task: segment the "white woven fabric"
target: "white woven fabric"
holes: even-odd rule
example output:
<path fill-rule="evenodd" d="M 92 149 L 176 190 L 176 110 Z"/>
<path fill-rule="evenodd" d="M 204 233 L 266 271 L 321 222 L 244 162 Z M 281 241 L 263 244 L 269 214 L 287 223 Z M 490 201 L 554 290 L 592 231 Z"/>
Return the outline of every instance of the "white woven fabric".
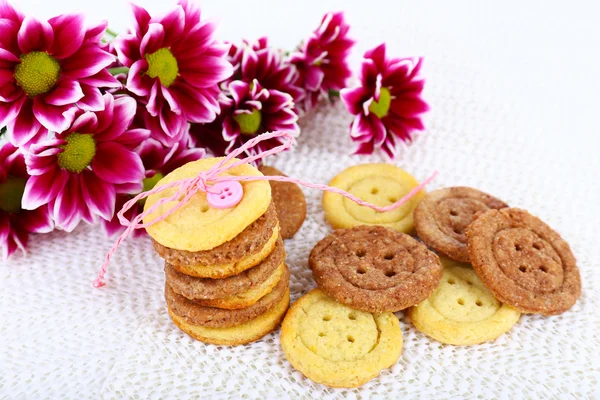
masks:
<path fill-rule="evenodd" d="M 597 39 L 592 9 L 565 9 L 546 3 L 515 3 L 489 10 L 480 5 L 446 5 L 427 10 L 423 6 L 389 5 L 389 10 L 368 8 L 366 2 L 346 4 L 361 50 L 387 39 L 392 54 L 426 54 L 426 95 L 432 106 L 427 130 L 396 163 L 421 179 L 436 169 L 441 172 L 430 188 L 465 184 L 487 191 L 542 218 L 563 235 L 577 256 L 583 283 L 582 299 L 568 312 L 556 317 L 524 316 L 510 332 L 491 343 L 467 347 L 445 346 L 420 334 L 399 312 L 405 343 L 399 363 L 357 390 L 331 389 L 307 380 L 286 361 L 276 332 L 251 345 L 230 348 L 195 342 L 177 329 L 168 318 L 163 298 L 164 280 L 161 261 L 147 240 L 130 240 L 122 245 L 111 263 L 108 286 L 97 291 L 91 284 L 104 255 L 112 244 L 98 226 L 81 226 L 72 234 L 57 232 L 32 238 L 28 255 L 18 254 L 0 265 L 0 397 L 33 399 L 242 397 L 249 398 L 366 398 L 374 396 L 394 398 L 592 398 L 600 396 L 600 282 L 597 209 L 600 202 L 598 136 L 593 133 L 592 105 L 600 89 L 591 71 L 598 71 L 597 45 L 588 57 L 585 51 Z M 339 104 L 305 117 L 297 151 L 270 162 L 291 176 L 324 183 L 349 165 L 381 160 L 380 156 L 354 157 L 348 155 L 351 144 L 347 134 L 350 117 Z M 325 224 L 318 191 L 307 191 L 308 219 L 294 239 L 286 242 L 293 300 L 315 286 L 306 261 L 311 247 L 332 229 Z M 232 2 L 205 7 L 222 16 L 223 35 L 233 39 L 245 31 L 238 25 L 262 8 L 254 2 L 238 14 L 231 13 Z M 317 1 L 304 6 L 291 5 L 293 36 L 302 36 L 324 10 L 342 7 Z M 289 30 L 280 38 L 281 20 L 269 25 L 259 18 L 246 35 L 270 34 L 281 44 L 293 44 Z M 274 1 L 266 13 L 284 13 L 286 6 Z M 73 9 L 64 0 L 61 12 Z"/>

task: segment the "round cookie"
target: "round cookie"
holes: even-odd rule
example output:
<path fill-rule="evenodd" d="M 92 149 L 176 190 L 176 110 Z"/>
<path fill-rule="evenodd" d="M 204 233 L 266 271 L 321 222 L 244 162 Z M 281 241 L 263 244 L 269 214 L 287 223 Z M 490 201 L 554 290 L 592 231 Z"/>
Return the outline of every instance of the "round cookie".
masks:
<path fill-rule="evenodd" d="M 510 306 L 500 303 L 483 284 L 472 268 L 467 268 L 443 262 L 445 267 L 440 285 L 429 298 L 408 310 L 411 321 L 418 330 L 442 343 L 456 345 L 471 345 L 493 340 L 509 330 L 519 319 L 520 313 Z"/>
<path fill-rule="evenodd" d="M 283 241 L 280 237 L 273 252 L 258 265 L 231 277 L 221 279 L 199 278 L 187 275 L 177 271 L 170 263 L 165 263 L 165 273 L 166 283 L 178 294 L 192 300 L 225 298 L 254 288 L 266 281 L 285 260 L 285 253 Z"/>
<path fill-rule="evenodd" d="M 473 220 L 476 214 L 492 209 L 501 209 L 509 206 L 500 200 L 479 190 L 467 187 L 449 187 L 428 193 L 414 210 L 414 221 L 417 234 L 427 245 L 436 251 L 458 261 L 466 263 L 470 261 L 467 247 L 466 228 Z"/>
<path fill-rule="evenodd" d="M 506 208 L 499 210 L 490 210 L 480 215 L 467 229 L 468 249 L 473 267 L 487 288 L 501 301 L 510 305 L 524 313 L 538 313 L 546 315 L 555 315 L 567 311 L 575 304 L 581 293 L 581 280 L 575 258 L 568 244 L 559 234 L 538 218 L 521 209 L 513 208 Z"/>
<path fill-rule="evenodd" d="M 281 265 L 275 270 L 271 276 L 257 286 L 244 292 L 238 293 L 225 298 L 215 299 L 210 299 L 194 300 L 199 305 L 209 307 L 214 307 L 223 309 L 236 310 L 249 307 L 271 292 L 284 275 L 286 268 L 285 264 L 281 263 Z"/>
<path fill-rule="evenodd" d="M 271 202 L 271 189 L 269 184 L 265 181 L 240 182 L 244 191 L 241 201 L 233 208 L 219 209 L 210 207 L 206 197 L 206 193 L 199 191 L 187 203 L 165 219 L 146 228 L 149 235 L 156 241 L 166 247 L 173 249 L 195 252 L 212 249 L 232 239 L 265 213 Z M 191 162 L 173 171 L 158 182 L 155 187 L 158 187 L 184 179 L 196 177 L 200 172 L 207 171 L 224 158 L 206 158 L 197 161 Z M 247 164 L 242 164 L 225 172 L 220 176 L 263 176 L 260 172 L 252 166 Z M 146 199 L 144 210 L 147 211 L 160 200 L 177 193 L 177 188 L 173 187 L 162 192 L 151 195 Z M 177 202 L 166 202 L 144 218 L 144 224 L 155 220 L 175 206 Z M 233 159 L 231 163 L 239 160 Z"/>
<path fill-rule="evenodd" d="M 272 192 L 272 200 L 275 204 L 277 211 L 283 239 L 288 239 L 293 237 L 300 228 L 305 220 L 307 209 L 305 197 L 300 187 L 296 184 L 287 182 L 269 181 Z M 258 170 L 266 176 L 286 176 L 282 172 L 271 166 L 261 165 Z"/>
<path fill-rule="evenodd" d="M 201 306 L 193 301 L 175 293 L 168 285 L 165 285 L 165 296 L 166 302 L 170 310 L 175 314 L 179 316 L 190 324 L 213 328 L 223 328 L 238 325 L 246 322 L 266 312 L 274 306 L 289 289 L 289 271 L 286 267 L 283 275 L 274 289 L 258 301 L 250 306 L 246 308 L 235 310 L 230 310 L 213 307 L 207 307 Z"/>
<path fill-rule="evenodd" d="M 395 364 L 400 356 L 403 342 L 399 321 L 393 313 L 373 314 L 353 309 L 337 302 L 318 289 L 314 289 L 294 303 L 284 318 L 281 331 L 281 345 L 287 359 L 293 366 L 311 380 L 333 387 L 351 388 L 360 386 L 377 376 L 383 370 Z"/>
<path fill-rule="evenodd" d="M 221 328 L 214 328 L 195 325 L 191 324 L 181 317 L 176 314 L 169 308 L 168 311 L 171 318 L 177 327 L 190 336 L 205 343 L 220 345 L 228 345 L 232 346 L 246 344 L 258 340 L 278 327 L 286 312 L 289 306 L 290 294 L 288 289 L 274 307 L 265 313 L 251 320 L 239 325 Z"/>
<path fill-rule="evenodd" d="M 381 163 L 357 165 L 346 169 L 332 179 L 329 185 L 342 189 L 364 200 L 379 206 L 387 206 L 397 201 L 406 195 L 419 184 L 412 176 L 405 171 L 395 166 Z M 354 202 L 338 194 L 326 191 L 323 196 L 323 206 L 327 220 L 335 228 L 349 228 L 359 225 L 379 225 L 389 227 L 401 232 L 410 233 L 413 229 L 413 210 L 426 193 L 423 189 L 399 208 L 386 212 L 379 212 L 365 206 L 361 206 Z"/>
<path fill-rule="evenodd" d="M 361 310 L 371 312 L 395 312 L 414 305 L 427 298 L 438 285 L 442 274 L 442 268 L 439 258 L 424 245 L 408 235 L 380 226 L 358 226 L 350 229 L 338 229 L 323 239 L 314 247 L 309 256 L 309 265 L 313 272 L 313 276 L 318 286 L 327 294 L 342 303 Z"/>

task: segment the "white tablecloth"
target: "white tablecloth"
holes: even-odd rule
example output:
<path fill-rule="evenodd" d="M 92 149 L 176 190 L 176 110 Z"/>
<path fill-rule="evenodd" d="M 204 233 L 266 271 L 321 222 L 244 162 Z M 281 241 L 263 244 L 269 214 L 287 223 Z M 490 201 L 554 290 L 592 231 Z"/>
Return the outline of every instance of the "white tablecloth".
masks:
<path fill-rule="evenodd" d="M 600 193 L 597 120 L 600 66 L 596 3 L 498 2 L 493 5 L 458 2 L 418 4 L 414 2 L 319 1 L 283 2 L 274 0 L 246 2 L 204 2 L 205 15 L 220 17 L 220 38 L 235 40 L 268 34 L 276 45 L 292 47 L 314 27 L 326 10 L 345 9 L 359 43 L 352 59 L 355 67 L 365 49 L 387 40 L 391 55 L 425 55 L 426 96 L 431 105 L 426 132 L 395 162 L 421 179 L 436 169 L 441 173 L 430 188 L 468 184 L 491 193 L 544 219 L 568 240 L 578 260 L 583 282 L 582 297 L 571 311 L 556 317 L 524 316 L 511 331 L 494 342 L 470 347 L 445 346 L 422 335 L 400 314 L 405 343 L 400 362 L 358 390 L 331 389 L 309 381 L 291 367 L 281 351 L 277 332 L 256 343 L 231 349 L 193 341 L 171 324 L 163 300 L 164 279 L 161 260 L 155 255 L 148 240 L 130 240 L 122 245 L 111 263 L 109 285 L 99 291 L 90 286 L 105 253 L 112 244 L 98 226 L 82 225 L 72 233 L 57 232 L 32 238 L 28 254 L 18 254 L 0 265 L 0 398 L 151 398 L 224 397 L 365 398 L 376 395 L 397 398 L 551 398 L 600 396 L 600 278 L 598 242 Z M 348 157 L 351 146 L 347 133 L 351 117 L 339 105 L 324 108 L 302 120 L 302 133 L 296 151 L 271 162 L 289 175 L 317 182 L 326 182 L 346 166 L 382 159 L 378 157 Z M 314 286 L 306 261 L 312 245 L 329 232 L 320 204 L 321 192 L 306 190 L 309 214 L 296 238 L 285 243 L 292 274 L 293 300 Z M 22 0 L 22 9 L 41 18 L 68 11 L 86 11 L 92 20 L 107 18 L 116 29 L 124 29 L 129 18 L 126 1 L 87 2 Z M 168 9 L 169 2 L 138 1 L 153 11 Z"/>

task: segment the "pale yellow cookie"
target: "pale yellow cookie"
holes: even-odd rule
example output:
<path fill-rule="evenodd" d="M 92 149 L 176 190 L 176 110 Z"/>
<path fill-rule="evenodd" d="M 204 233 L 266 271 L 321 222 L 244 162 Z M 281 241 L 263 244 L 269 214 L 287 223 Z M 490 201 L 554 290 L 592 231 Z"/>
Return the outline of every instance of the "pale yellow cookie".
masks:
<path fill-rule="evenodd" d="M 221 299 L 197 299 L 193 301 L 202 306 L 234 310 L 248 307 L 255 303 L 264 296 L 273 290 L 273 289 L 284 275 L 286 267 L 283 262 L 267 280 L 256 287 L 246 291 Z M 289 273 L 284 276 L 289 277 Z"/>
<path fill-rule="evenodd" d="M 282 324 L 281 337 L 281 345 L 288 361 L 308 378 L 316 382 L 335 387 L 351 388 L 360 386 L 377 376 L 380 372 L 396 363 L 400 355 L 403 342 L 399 321 L 393 313 L 376 314 L 355 310 L 332 299 L 319 289 L 314 289 L 302 297 L 292 305 Z"/>
<path fill-rule="evenodd" d="M 343 171 L 332 180 L 328 185 L 343 189 L 363 200 L 379 206 L 387 206 L 397 201 L 406 195 L 419 184 L 412 175 L 394 165 L 383 164 L 366 164 L 353 166 Z M 397 209 L 386 212 L 378 212 L 368 207 L 360 205 L 338 194 L 326 191 L 323 196 L 323 206 L 328 222 L 335 228 L 349 228 L 359 225 L 382 225 L 406 233 L 410 232 L 414 229 L 413 218 L 413 211 L 425 194 L 425 190 L 421 190 L 414 197 Z"/>
<path fill-rule="evenodd" d="M 288 289 L 283 297 L 272 309 L 261 315 L 243 324 L 222 328 L 213 328 L 190 324 L 183 318 L 177 315 L 168 309 L 169 315 L 177 327 L 192 337 L 206 343 L 221 345 L 230 345 L 232 346 L 246 344 L 258 340 L 270 332 L 276 329 L 283 318 L 288 308 L 290 298 Z"/>
<path fill-rule="evenodd" d="M 483 284 L 473 269 L 451 264 L 443 261 L 445 267 L 441 283 L 428 299 L 409 309 L 408 314 L 417 329 L 427 335 L 443 343 L 455 345 L 471 345 L 493 340 L 509 330 L 519 319 L 520 313 L 508 305 L 500 303 Z"/>
<path fill-rule="evenodd" d="M 191 251 L 200 251 L 212 249 L 232 239 L 258 218 L 265 213 L 271 201 L 271 189 L 268 181 L 241 182 L 244 192 L 243 198 L 236 206 L 226 209 L 218 209 L 209 207 L 205 192 L 199 191 L 187 203 L 165 219 L 146 228 L 149 235 L 159 243 L 172 249 Z M 207 158 L 189 163 L 173 171 L 158 182 L 157 187 L 183 179 L 196 177 L 198 173 L 207 170 L 223 158 Z M 251 165 L 243 164 L 226 172 L 220 176 L 263 176 L 260 172 Z M 177 192 L 177 188 L 170 188 L 162 192 L 149 196 L 146 201 L 144 209 L 146 211 L 161 199 L 172 195 Z M 158 207 L 158 209 L 144 218 L 144 223 L 151 222 L 175 206 L 178 202 L 168 202 Z"/>
<path fill-rule="evenodd" d="M 279 224 L 274 228 L 270 239 L 260 251 L 234 263 L 221 264 L 217 265 L 172 265 L 175 269 L 184 274 L 196 277 L 219 279 L 226 278 L 240 273 L 259 264 L 274 251 L 280 231 Z"/>

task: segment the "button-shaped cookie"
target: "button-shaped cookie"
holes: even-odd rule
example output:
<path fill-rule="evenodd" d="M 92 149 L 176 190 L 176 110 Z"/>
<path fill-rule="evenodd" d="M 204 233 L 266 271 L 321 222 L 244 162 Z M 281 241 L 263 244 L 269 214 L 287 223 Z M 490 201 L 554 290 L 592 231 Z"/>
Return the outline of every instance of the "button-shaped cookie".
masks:
<path fill-rule="evenodd" d="M 371 312 L 396 312 L 421 302 L 437 287 L 441 277 L 442 268 L 438 257 L 424 245 L 408 235 L 385 227 L 364 225 L 348 229 L 338 229 L 320 241 L 312 250 L 309 257 L 309 265 L 313 272 L 313 276 L 318 286 L 330 296 L 342 303 L 361 310 Z"/>
<path fill-rule="evenodd" d="M 490 210 L 479 216 L 467 229 L 468 249 L 473 267 L 484 283 L 499 300 L 510 305 L 524 313 L 538 313 L 546 315 L 554 315 L 567 311 L 575 304 L 581 293 L 581 279 L 575 258 L 568 244 L 559 234 L 538 218 L 521 209 L 513 208 L 506 208 L 501 210 Z"/>
<path fill-rule="evenodd" d="M 519 319 L 520 313 L 510 306 L 500 303 L 483 284 L 472 268 L 460 266 L 451 260 L 441 259 L 445 267 L 440 285 L 429 298 L 416 306 L 409 309 L 408 314 L 416 328 L 427 335 L 443 343 L 457 345 L 471 345 L 493 340 L 509 330 Z"/>
<path fill-rule="evenodd" d="M 473 220 L 476 214 L 492 209 L 498 209 L 508 207 L 505 203 L 498 199 L 479 190 L 467 187 L 450 187 L 429 192 L 414 210 L 414 221 L 417 234 L 427 245 L 436 251 L 458 261 L 469 262 L 469 256 L 467 248 L 466 228 Z"/>
<path fill-rule="evenodd" d="M 358 197 L 363 200 L 379 206 L 387 206 L 396 202 L 407 194 L 419 184 L 409 173 L 395 166 L 381 163 L 383 164 L 366 164 L 353 166 L 343 171 L 331 180 L 328 185 L 342 189 Z M 401 232 L 410 232 L 414 229 L 413 218 L 413 210 L 426 193 L 422 190 L 400 207 L 394 210 L 385 212 L 379 212 L 365 206 L 360 205 L 338 194 L 326 191 L 323 196 L 323 206 L 328 222 L 335 228 L 349 228 L 359 225 L 379 225 L 388 227 Z"/>
<path fill-rule="evenodd" d="M 400 355 L 403 343 L 399 321 L 393 313 L 373 314 L 356 310 L 337 302 L 318 289 L 314 289 L 302 297 L 291 307 L 282 324 L 281 337 L 282 348 L 289 362 L 312 381 L 334 387 L 357 387 L 376 377 L 382 370 L 396 363 Z"/>

